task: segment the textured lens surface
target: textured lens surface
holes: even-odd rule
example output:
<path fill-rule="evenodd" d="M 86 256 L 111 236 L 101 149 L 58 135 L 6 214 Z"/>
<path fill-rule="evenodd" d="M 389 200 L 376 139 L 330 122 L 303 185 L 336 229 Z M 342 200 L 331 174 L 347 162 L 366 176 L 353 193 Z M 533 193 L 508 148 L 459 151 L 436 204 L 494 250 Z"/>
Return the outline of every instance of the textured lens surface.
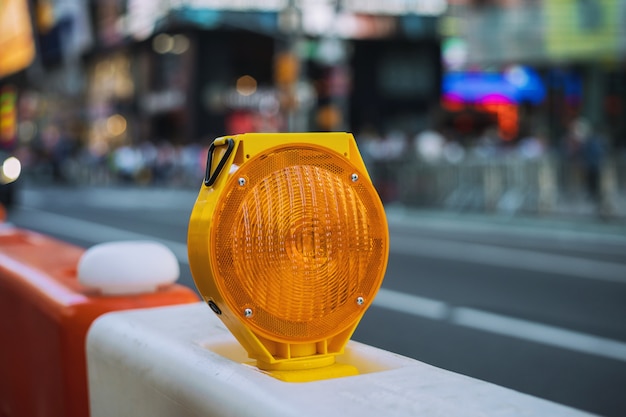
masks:
<path fill-rule="evenodd" d="M 336 334 L 351 325 L 371 301 L 383 278 L 388 247 L 386 225 L 382 206 L 372 185 L 366 179 L 353 181 L 352 174 L 359 174 L 347 160 L 322 148 L 299 148 L 276 149 L 247 161 L 235 174 L 224 195 L 217 204 L 211 237 L 212 259 L 218 287 L 233 311 L 264 336 L 277 341 L 314 341 Z M 357 297 L 364 297 L 364 305 L 357 303 Z"/>

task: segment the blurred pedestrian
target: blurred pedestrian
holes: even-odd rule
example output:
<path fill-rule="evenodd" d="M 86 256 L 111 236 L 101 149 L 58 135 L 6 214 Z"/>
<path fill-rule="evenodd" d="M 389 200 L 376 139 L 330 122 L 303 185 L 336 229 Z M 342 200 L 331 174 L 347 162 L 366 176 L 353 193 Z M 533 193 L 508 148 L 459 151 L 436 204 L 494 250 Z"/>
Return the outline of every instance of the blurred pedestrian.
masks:
<path fill-rule="evenodd" d="M 54 182 L 63 183 L 67 180 L 64 169 L 65 169 L 65 164 L 72 151 L 72 144 L 65 131 L 55 124 L 49 124 L 44 130 L 42 134 L 42 140 L 45 150 L 47 159 L 51 169 L 52 179 Z"/>
<path fill-rule="evenodd" d="M 600 202 L 601 192 L 601 174 L 605 153 L 602 139 L 596 134 L 590 133 L 583 142 L 582 149 L 582 154 L 585 172 L 586 184 L 587 192 L 590 198 L 596 202 Z"/>
<path fill-rule="evenodd" d="M 396 130 L 392 130 L 382 137 L 374 129 L 364 129 L 358 136 L 358 140 L 361 148 L 363 157 L 376 188 L 383 202 L 394 201 L 397 197 L 397 190 L 396 177 L 398 170 L 398 165 L 404 156 L 407 148 L 407 141 L 406 136 L 402 131 Z"/>
<path fill-rule="evenodd" d="M 446 142 L 446 138 L 441 133 L 434 129 L 426 129 L 417 134 L 414 139 L 414 146 L 418 160 L 433 163 L 437 162 L 442 158 Z"/>
<path fill-rule="evenodd" d="M 129 145 L 123 145 L 115 150 L 113 154 L 113 165 L 119 179 L 124 183 L 134 183 L 136 174 L 140 171 L 142 165 L 141 154 L 136 148 Z"/>
<path fill-rule="evenodd" d="M 605 156 L 605 152 L 601 137 L 593 130 L 590 123 L 584 117 L 574 120 L 570 128 L 570 152 L 574 152 L 578 159 L 581 163 L 587 196 L 595 202 L 600 202 L 601 182 L 601 171 Z"/>
<path fill-rule="evenodd" d="M 545 155 L 546 149 L 546 137 L 545 130 L 540 129 L 535 132 L 521 139 L 518 145 L 518 151 L 521 157 L 525 159 L 531 160 L 535 160 L 540 158 Z"/>

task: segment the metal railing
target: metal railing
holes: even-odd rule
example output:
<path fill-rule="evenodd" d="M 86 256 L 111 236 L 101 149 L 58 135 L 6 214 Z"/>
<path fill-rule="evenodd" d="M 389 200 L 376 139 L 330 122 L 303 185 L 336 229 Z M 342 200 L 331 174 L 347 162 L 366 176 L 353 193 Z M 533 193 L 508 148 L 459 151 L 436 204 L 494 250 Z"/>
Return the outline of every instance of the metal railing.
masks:
<path fill-rule="evenodd" d="M 514 214 L 545 215 L 569 213 L 591 215 L 599 214 L 608 217 L 626 217 L 626 155 L 614 155 L 606 159 L 599 172 L 599 195 L 591 196 L 587 189 L 585 166 L 580 161 L 566 159 L 552 155 L 531 159 L 512 154 L 489 158 L 467 158 L 457 164 L 442 160 L 437 162 L 425 162 L 409 156 L 394 160 L 370 160 L 367 164 L 368 171 L 385 204 L 395 203 L 410 207 L 442 210 Z M 173 186 L 195 188 L 200 186 L 202 170 L 198 162 L 199 156 L 194 165 L 182 161 L 174 163 L 164 176 L 157 178 L 145 170 L 138 170 L 134 176 L 122 177 L 112 164 L 103 163 L 95 164 L 79 159 L 68 159 L 64 165 L 65 176 L 70 183 L 81 185 L 93 185 L 104 186 L 130 182 L 142 185 Z M 44 170 L 38 173 L 34 171 L 32 175 L 49 177 Z"/>
<path fill-rule="evenodd" d="M 598 186 L 599 194 L 595 197 L 588 192 L 585 167 L 577 161 L 564 160 L 553 156 L 531 159 L 505 156 L 491 159 L 471 159 L 455 164 L 445 162 L 429 163 L 406 159 L 395 161 L 375 162 L 371 164 L 372 178 L 386 204 L 394 202 L 413 207 L 466 211 L 497 212 L 511 214 L 556 214 L 565 212 L 580 214 L 602 214 L 608 216 L 625 216 L 626 188 L 626 158 L 613 157 L 606 160 L 599 172 Z"/>

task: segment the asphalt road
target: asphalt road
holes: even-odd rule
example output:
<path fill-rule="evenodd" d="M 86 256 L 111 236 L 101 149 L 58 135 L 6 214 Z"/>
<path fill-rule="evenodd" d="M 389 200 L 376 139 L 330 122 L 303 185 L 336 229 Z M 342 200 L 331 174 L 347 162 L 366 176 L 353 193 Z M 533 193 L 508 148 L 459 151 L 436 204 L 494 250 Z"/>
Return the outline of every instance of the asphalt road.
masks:
<path fill-rule="evenodd" d="M 383 287 L 355 333 L 354 339 L 454 371 L 594 413 L 609 416 L 626 416 L 626 227 L 622 225 L 550 220 L 515 219 L 409 211 L 396 207 L 388 207 L 391 242 L 389 265 Z M 193 287 L 186 254 L 187 221 L 196 196 L 195 190 L 131 188 L 80 188 L 42 186 L 22 189 L 21 204 L 9 213 L 9 221 L 18 226 L 47 233 L 83 247 L 115 240 L 143 239 L 160 240 L 173 250 L 181 264 L 181 283 Z"/>

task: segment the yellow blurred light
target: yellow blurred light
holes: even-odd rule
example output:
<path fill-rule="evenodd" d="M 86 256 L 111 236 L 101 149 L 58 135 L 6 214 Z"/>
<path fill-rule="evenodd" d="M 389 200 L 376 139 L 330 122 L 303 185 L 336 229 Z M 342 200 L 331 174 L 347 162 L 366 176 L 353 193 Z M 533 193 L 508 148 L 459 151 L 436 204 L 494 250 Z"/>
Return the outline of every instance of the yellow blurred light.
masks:
<path fill-rule="evenodd" d="M 174 35 L 172 39 L 173 41 L 171 52 L 175 54 L 182 54 L 188 50 L 189 49 L 190 43 L 189 39 L 187 36 L 180 34 L 176 34 L 178 35 Z"/>
<path fill-rule="evenodd" d="M 109 117 L 106 122 L 106 128 L 108 133 L 112 136 L 118 136 L 122 134 L 126 131 L 127 126 L 127 122 L 125 118 L 118 114 L 116 114 Z"/>
<path fill-rule="evenodd" d="M 280 85 L 289 85 L 294 83 L 297 81 L 300 71 L 300 65 L 299 58 L 293 53 L 284 52 L 277 55 L 275 63 L 274 76 L 276 83 Z"/>
<path fill-rule="evenodd" d="M 53 28 L 56 22 L 54 10 L 54 6 L 50 0 L 43 0 L 38 2 L 35 12 L 37 28 L 41 33 L 46 34 Z"/>
<path fill-rule="evenodd" d="M 322 129 L 331 131 L 337 128 L 342 122 L 342 118 L 341 111 L 336 105 L 331 104 L 321 107 L 318 111 L 316 118 L 317 123 Z"/>
<path fill-rule="evenodd" d="M 171 52 L 174 46 L 174 39 L 170 35 L 162 33 L 156 36 L 153 40 L 152 46 L 154 51 L 160 54 L 165 54 Z"/>
<path fill-rule="evenodd" d="M 335 355 L 340 354 L 382 283 L 388 256 L 388 231 L 383 207 L 366 171 L 352 135 L 344 133 L 304 134 L 249 134 L 217 139 L 211 147 L 207 164 L 207 174 L 190 219 L 188 241 L 190 267 L 197 287 L 205 299 L 261 368 L 285 380 L 301 380 L 302 375 L 289 373 L 295 369 L 318 368 L 333 365 Z M 346 375 L 354 372 L 343 368 L 340 374 Z"/>
<path fill-rule="evenodd" d="M 30 66 L 35 57 L 36 53 L 28 1 L 0 1 L 0 79 Z"/>
<path fill-rule="evenodd" d="M 249 75 L 245 75 L 238 78 L 236 82 L 236 90 L 240 95 L 245 96 L 249 96 L 255 93 L 257 89 L 257 83 L 256 79 Z"/>

